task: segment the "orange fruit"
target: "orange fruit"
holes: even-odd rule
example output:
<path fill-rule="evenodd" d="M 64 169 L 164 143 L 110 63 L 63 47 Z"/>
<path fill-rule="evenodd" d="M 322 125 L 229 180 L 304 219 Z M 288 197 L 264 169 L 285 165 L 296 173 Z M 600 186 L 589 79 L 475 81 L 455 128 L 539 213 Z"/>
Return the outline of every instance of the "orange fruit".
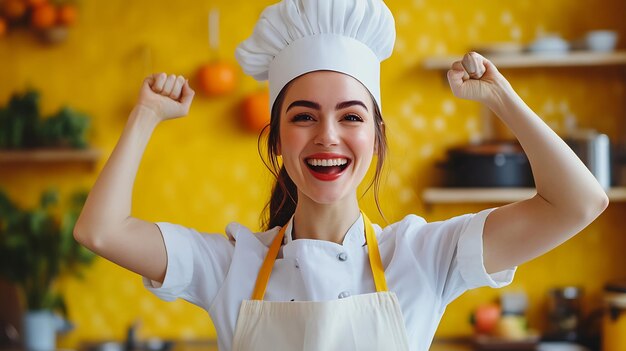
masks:
<path fill-rule="evenodd" d="M 0 37 L 3 37 L 7 32 L 8 26 L 6 21 L 4 18 L 0 18 Z"/>
<path fill-rule="evenodd" d="M 77 10 L 75 6 L 68 4 L 66 4 L 59 7 L 57 15 L 57 20 L 59 24 L 67 26 L 73 25 L 76 21 L 77 15 Z"/>
<path fill-rule="evenodd" d="M 234 66 L 228 62 L 218 61 L 214 61 L 200 67 L 197 74 L 197 78 L 200 89 L 205 95 L 210 96 L 223 95 L 232 92 L 236 87 L 236 71 Z"/>
<path fill-rule="evenodd" d="M 54 6 L 50 4 L 44 4 L 35 8 L 32 14 L 31 21 L 32 26 L 38 29 L 46 29 L 52 27 L 56 22 L 56 16 L 57 18 L 56 10 Z"/>
<path fill-rule="evenodd" d="M 269 91 L 265 89 L 250 94 L 245 97 L 242 102 L 241 117 L 243 126 L 249 131 L 257 133 L 261 131 L 270 121 Z"/>
<path fill-rule="evenodd" d="M 4 0 L 2 8 L 5 16 L 10 20 L 18 20 L 25 15 L 27 9 L 27 5 L 24 1 L 20 0 Z"/>

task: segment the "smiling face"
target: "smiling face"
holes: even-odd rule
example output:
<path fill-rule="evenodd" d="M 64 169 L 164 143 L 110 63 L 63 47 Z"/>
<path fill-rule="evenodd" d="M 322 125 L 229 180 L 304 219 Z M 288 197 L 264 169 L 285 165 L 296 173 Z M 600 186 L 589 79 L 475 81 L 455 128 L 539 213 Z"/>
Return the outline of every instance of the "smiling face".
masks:
<path fill-rule="evenodd" d="M 345 200 L 356 200 L 356 190 L 369 168 L 375 149 L 375 134 L 374 109 L 371 96 L 365 87 L 355 79 L 345 74 L 329 71 L 317 71 L 303 75 L 292 82 L 286 92 L 280 111 L 280 143 L 279 151 L 282 156 L 285 169 L 297 187 L 299 199 L 307 198 L 319 204 L 330 204 Z"/>

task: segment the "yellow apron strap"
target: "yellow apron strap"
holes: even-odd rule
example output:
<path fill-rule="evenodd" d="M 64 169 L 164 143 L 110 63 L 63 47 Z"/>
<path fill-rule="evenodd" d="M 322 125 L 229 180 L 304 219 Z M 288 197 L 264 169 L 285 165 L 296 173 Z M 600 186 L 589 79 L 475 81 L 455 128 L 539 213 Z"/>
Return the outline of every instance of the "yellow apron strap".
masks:
<path fill-rule="evenodd" d="M 266 257 L 260 270 L 258 275 L 251 300 L 263 300 L 268 281 L 276 258 L 283 240 L 284 234 L 287 227 L 286 223 L 280 230 L 278 234 L 275 237 L 270 247 Z"/>
<path fill-rule="evenodd" d="M 365 228 L 366 242 L 368 246 L 369 259 L 375 285 L 377 292 L 382 292 L 388 290 L 384 273 L 384 271 L 373 226 L 372 225 L 368 217 L 363 213 L 362 214 Z"/>
<path fill-rule="evenodd" d="M 375 234 L 374 229 L 368 217 L 362 212 L 364 222 L 366 241 L 368 248 L 369 260 L 377 293 L 378 292 L 388 291 L 382 263 Z M 254 300 L 263 300 L 267 285 L 272 271 L 273 265 L 276 259 L 283 240 L 287 224 L 285 224 L 274 238 L 259 272 L 251 299 Z"/>

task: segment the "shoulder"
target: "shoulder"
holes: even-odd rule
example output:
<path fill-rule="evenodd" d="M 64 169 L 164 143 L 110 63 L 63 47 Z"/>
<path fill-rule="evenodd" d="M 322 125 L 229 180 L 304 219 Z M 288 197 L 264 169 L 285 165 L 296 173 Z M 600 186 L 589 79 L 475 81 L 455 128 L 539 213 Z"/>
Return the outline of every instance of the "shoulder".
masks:
<path fill-rule="evenodd" d="M 381 229 L 377 230 L 381 241 L 385 240 L 389 237 L 393 237 L 397 240 L 418 240 L 422 239 L 426 240 L 451 236 L 458 236 L 469 226 L 478 219 L 474 213 L 460 215 L 443 220 L 433 221 L 429 222 L 422 217 L 414 214 L 409 214 L 399 221 L 393 223 Z"/>
<path fill-rule="evenodd" d="M 188 245 L 192 245 L 192 247 L 197 247 L 202 248 L 207 246 L 211 247 L 217 245 L 219 246 L 228 245 L 228 241 L 223 234 L 201 232 L 194 228 L 167 222 L 157 222 L 156 224 L 161 233 L 168 250 L 179 246 L 187 248 Z"/>
<path fill-rule="evenodd" d="M 266 231 L 254 232 L 249 228 L 237 222 L 230 222 L 226 228 L 226 234 L 230 242 L 231 242 L 235 245 L 244 243 L 266 248 L 270 246 L 273 239 L 282 227 L 275 227 Z"/>
<path fill-rule="evenodd" d="M 273 228 L 267 231 L 255 232 L 244 225 L 237 222 L 232 222 L 227 225 L 225 229 L 225 234 L 201 232 L 193 228 L 187 227 L 182 225 L 165 222 L 157 222 L 156 224 L 161 232 L 167 246 L 180 246 L 183 242 L 185 247 L 192 243 L 201 248 L 207 245 L 212 246 L 218 245 L 218 247 L 223 245 L 234 246 L 245 246 L 260 249 L 269 247 L 273 239 L 280 229 L 280 227 Z"/>

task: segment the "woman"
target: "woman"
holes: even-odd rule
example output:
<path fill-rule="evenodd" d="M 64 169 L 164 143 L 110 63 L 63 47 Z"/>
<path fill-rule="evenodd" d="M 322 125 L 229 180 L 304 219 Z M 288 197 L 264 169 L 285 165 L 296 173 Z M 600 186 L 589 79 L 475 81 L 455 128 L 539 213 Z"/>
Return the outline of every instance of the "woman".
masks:
<path fill-rule="evenodd" d="M 510 283 L 516 266 L 556 247 L 592 222 L 608 206 L 608 199 L 596 180 L 565 143 L 528 108 L 490 61 L 473 52 L 453 64 L 447 78 L 456 97 L 478 101 L 492 109 L 514 133 L 530 158 L 538 194 L 530 199 L 432 224 L 413 214 L 384 228 L 372 225 L 359 209 L 356 190 L 376 154 L 379 171 L 386 149 L 384 124 L 380 112 L 379 63 L 390 55 L 395 37 L 392 15 L 381 0 L 285 0 L 264 10 L 252 36 L 237 49 L 237 57 L 246 72 L 258 79 L 269 79 L 272 114 L 268 142 L 271 163 L 276 167 L 277 182 L 269 206 L 268 230 L 257 234 L 234 222 L 226 228 L 227 236 L 201 234 L 192 229 L 168 223 L 150 223 L 130 216 L 132 187 L 139 163 L 152 131 L 161 121 L 187 115 L 194 93 L 182 76 L 159 74 L 147 78 L 119 142 L 91 192 L 74 231 L 76 239 L 100 255 L 143 276 L 145 286 L 167 302 L 180 297 L 207 310 L 216 326 L 220 350 L 270 349 L 275 350 L 427 350 L 446 305 L 468 289 L 483 286 L 499 287 Z"/>

